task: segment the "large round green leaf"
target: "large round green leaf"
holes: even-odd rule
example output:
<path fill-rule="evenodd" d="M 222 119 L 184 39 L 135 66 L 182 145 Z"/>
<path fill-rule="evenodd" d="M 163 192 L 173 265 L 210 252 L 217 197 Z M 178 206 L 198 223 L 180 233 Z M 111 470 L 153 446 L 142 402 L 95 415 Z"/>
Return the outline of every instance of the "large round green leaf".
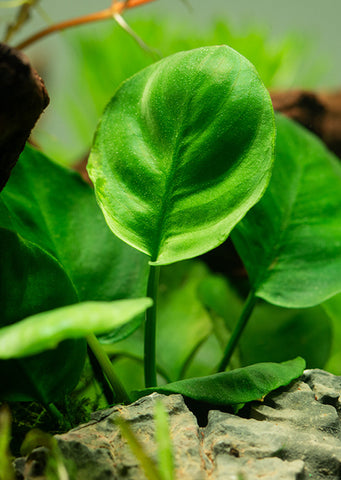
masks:
<path fill-rule="evenodd" d="M 277 128 L 276 156 L 273 173 L 268 189 L 260 201 L 237 226 L 232 235 L 232 239 L 247 269 L 252 286 L 257 296 L 279 306 L 300 308 L 314 306 L 341 291 L 341 168 L 338 161 L 313 134 L 288 119 L 277 115 Z"/>
<path fill-rule="evenodd" d="M 225 240 L 234 226 L 259 199 L 267 186 L 271 170 L 275 127 L 271 102 L 268 94 L 253 66 L 242 56 L 226 46 L 202 48 L 173 55 L 143 70 L 124 83 L 107 106 L 97 132 L 89 161 L 89 173 L 95 185 L 96 195 L 109 226 L 116 235 L 137 249 L 149 255 L 154 264 L 167 264 L 201 254 L 217 246 Z"/>

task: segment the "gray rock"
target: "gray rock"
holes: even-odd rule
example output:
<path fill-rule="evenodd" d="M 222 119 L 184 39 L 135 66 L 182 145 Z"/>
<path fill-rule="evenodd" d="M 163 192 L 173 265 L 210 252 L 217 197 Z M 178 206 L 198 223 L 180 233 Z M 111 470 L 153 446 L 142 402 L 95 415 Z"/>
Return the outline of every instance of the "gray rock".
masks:
<path fill-rule="evenodd" d="M 155 394 L 143 398 L 129 406 L 119 406 L 95 413 L 90 422 L 62 435 L 56 435 L 59 447 L 68 465 L 72 465 L 70 478 L 77 480 L 142 480 L 146 478 L 138 462 L 121 434 L 115 420 L 119 415 L 127 421 L 151 458 L 157 460 L 157 446 L 154 439 L 154 406 L 157 399 L 161 399 L 168 411 L 173 445 L 177 479 L 212 480 L 336 480 L 341 478 L 341 405 L 340 401 L 341 379 L 321 370 L 307 370 L 301 378 L 286 388 L 279 389 L 266 396 L 263 402 L 254 402 L 250 407 L 246 419 L 240 416 L 213 410 L 209 412 L 207 426 L 200 429 L 194 415 L 189 411 L 180 395 L 167 396 Z"/>
<path fill-rule="evenodd" d="M 115 419 L 119 416 L 128 422 L 149 456 L 155 461 L 157 460 L 157 446 L 154 440 L 154 407 L 156 400 L 161 398 L 169 415 L 170 428 L 174 449 L 174 458 L 178 477 L 185 480 L 194 478 L 200 480 L 206 478 L 202 465 L 204 461 L 200 444 L 201 435 L 194 415 L 189 411 L 180 395 L 164 396 L 155 393 L 141 399 L 129 406 L 117 406 L 111 409 L 95 413 L 90 423 L 79 427 L 63 435 L 56 436 L 60 448 L 65 458 L 74 463 L 77 471 L 76 480 L 83 480 L 146 479 L 138 461 L 121 435 L 119 427 L 115 423 Z"/>

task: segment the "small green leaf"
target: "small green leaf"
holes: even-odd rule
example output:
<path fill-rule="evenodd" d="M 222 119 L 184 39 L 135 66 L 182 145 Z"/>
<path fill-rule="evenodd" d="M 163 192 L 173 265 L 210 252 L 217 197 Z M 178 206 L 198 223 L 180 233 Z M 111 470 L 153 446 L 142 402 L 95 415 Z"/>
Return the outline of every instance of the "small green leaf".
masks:
<path fill-rule="evenodd" d="M 153 387 L 133 392 L 134 398 L 139 398 L 154 392 L 166 394 L 172 394 L 176 393 L 181 394 L 192 399 L 216 405 L 235 405 L 261 399 L 270 392 L 282 386 L 288 385 L 291 381 L 297 378 L 303 373 L 305 366 L 305 362 L 302 358 L 298 357 L 296 359 L 279 364 L 273 363 L 261 363 L 238 369 L 205 377 L 194 378 L 183 380 L 158 387 Z"/>
<path fill-rule="evenodd" d="M 261 197 L 268 183 L 271 172 L 275 131 L 272 106 L 267 92 L 253 66 L 243 56 L 226 46 L 201 48 L 173 55 L 149 66 L 122 84 L 107 107 L 97 130 L 88 165 L 89 174 L 94 183 L 96 195 L 109 227 L 122 240 L 150 256 L 153 264 L 163 265 L 197 256 L 221 244 L 236 224 Z"/>
<path fill-rule="evenodd" d="M 73 338 L 82 338 L 91 333 L 102 333 L 120 326 L 129 321 L 152 305 L 152 301 L 147 298 L 120 300 L 112 302 L 86 302 L 35 315 L 10 326 L 0 329 L 0 359 L 16 358 L 36 354 L 48 349 L 55 348 L 62 340 Z"/>
<path fill-rule="evenodd" d="M 277 132 L 276 155 L 273 173 L 268 189 L 260 201 L 237 226 L 231 236 L 234 243 L 247 269 L 251 284 L 257 295 L 271 303 L 285 307 L 308 307 L 317 305 L 341 291 L 341 167 L 339 161 L 317 138 L 302 127 L 277 114 Z"/>

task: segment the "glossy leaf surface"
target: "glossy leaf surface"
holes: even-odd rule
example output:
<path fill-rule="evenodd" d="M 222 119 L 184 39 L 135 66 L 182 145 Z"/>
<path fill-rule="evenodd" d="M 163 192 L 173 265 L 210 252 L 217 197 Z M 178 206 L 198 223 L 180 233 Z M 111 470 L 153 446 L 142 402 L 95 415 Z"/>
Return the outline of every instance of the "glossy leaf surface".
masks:
<path fill-rule="evenodd" d="M 293 380 L 301 375 L 305 367 L 305 362 L 302 358 L 298 357 L 296 359 L 279 364 L 271 363 L 261 363 L 238 369 L 205 377 L 187 379 L 172 383 L 162 386 L 149 388 L 133 392 L 135 397 L 139 398 L 155 391 L 159 393 L 167 394 L 178 393 L 192 399 L 216 405 L 233 405 L 240 404 L 256 400 L 260 400 L 271 391 L 283 386 L 287 385 Z"/>
<path fill-rule="evenodd" d="M 91 333 L 98 334 L 116 328 L 129 321 L 152 305 L 152 299 L 143 298 L 141 299 L 119 300 L 112 302 L 86 302 L 79 304 L 60 308 L 32 316 L 14 324 L 0 329 L 0 358 L 13 358 L 36 354 L 48 349 L 55 348 L 62 340 L 73 338 L 82 338 Z"/>
<path fill-rule="evenodd" d="M 88 165 L 89 174 L 94 183 L 97 198 L 110 228 L 121 239 L 150 256 L 154 264 L 167 264 L 196 256 L 217 246 L 225 240 L 234 226 L 259 199 L 267 186 L 272 165 L 274 134 L 274 126 L 272 106 L 267 92 L 253 66 L 242 56 L 226 46 L 202 48 L 173 55 L 145 69 L 128 80 L 120 87 L 107 107 L 98 128 Z"/>
<path fill-rule="evenodd" d="M 316 305 L 341 291 L 341 167 L 336 157 L 332 155 L 316 137 L 290 120 L 277 115 L 277 128 L 276 156 L 273 173 L 268 189 L 262 199 L 237 226 L 232 235 L 232 239 L 248 271 L 252 286 L 257 296 L 277 305 L 287 307 L 307 307 Z"/>

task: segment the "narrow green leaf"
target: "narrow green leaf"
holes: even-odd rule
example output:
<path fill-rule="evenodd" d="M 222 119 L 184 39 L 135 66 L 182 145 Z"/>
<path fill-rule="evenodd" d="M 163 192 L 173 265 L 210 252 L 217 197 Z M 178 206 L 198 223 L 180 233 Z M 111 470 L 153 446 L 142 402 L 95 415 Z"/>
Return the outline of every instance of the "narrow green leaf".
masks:
<path fill-rule="evenodd" d="M 128 444 L 134 456 L 139 462 L 143 470 L 145 475 L 148 480 L 163 480 L 153 460 L 149 456 L 146 452 L 144 447 L 140 440 L 137 437 L 130 426 L 129 423 L 122 418 L 118 417 L 116 421 L 121 431 L 122 436 L 124 437 Z"/>
<path fill-rule="evenodd" d="M 300 308 L 317 305 L 341 291 L 341 167 L 337 158 L 313 135 L 303 128 L 278 114 L 277 119 L 277 132 L 276 155 L 273 174 L 267 191 L 261 200 L 236 227 L 232 235 L 232 239 L 248 271 L 252 286 L 257 296 L 279 306 Z"/>
<path fill-rule="evenodd" d="M 149 388 L 133 392 L 134 398 L 139 398 L 154 392 L 166 394 L 178 393 L 190 398 L 196 400 L 216 405 L 235 405 L 261 399 L 270 392 L 282 386 L 288 385 L 291 381 L 297 378 L 303 373 L 305 366 L 305 362 L 302 358 L 298 357 L 296 359 L 279 364 L 273 363 L 261 363 L 238 369 L 205 377 L 194 378 L 183 380 L 158 387 Z"/>
<path fill-rule="evenodd" d="M 171 440 L 169 422 L 169 416 L 162 401 L 160 400 L 155 403 L 154 415 L 155 423 L 155 437 L 158 453 L 158 462 L 159 470 L 163 480 L 175 480 L 175 473 L 172 442 Z"/>
<path fill-rule="evenodd" d="M 97 198 L 110 228 L 119 238 L 150 256 L 153 263 L 162 265 L 197 256 L 221 244 L 236 224 L 261 197 L 268 183 L 271 172 L 275 129 L 271 102 L 268 94 L 253 66 L 243 56 L 226 46 L 201 48 L 172 55 L 143 70 L 128 80 L 120 87 L 107 107 L 98 128 L 88 165 L 89 174 L 94 183 Z"/>
<path fill-rule="evenodd" d="M 11 430 L 11 417 L 10 412 L 8 406 L 5 405 L 0 408 L 0 480 L 15 480 L 15 475 L 14 470 L 12 464 L 12 460 L 10 452 Z"/>
<path fill-rule="evenodd" d="M 55 348 L 62 340 L 73 338 L 81 338 L 91 333 L 99 334 L 117 327 L 129 321 L 137 315 L 143 313 L 153 302 L 147 298 L 120 300 L 112 302 L 85 302 L 80 304 L 59 308 L 55 310 L 34 315 L 12 325 L 0 329 L 0 359 L 16 358 L 36 354 L 48 349 Z"/>

